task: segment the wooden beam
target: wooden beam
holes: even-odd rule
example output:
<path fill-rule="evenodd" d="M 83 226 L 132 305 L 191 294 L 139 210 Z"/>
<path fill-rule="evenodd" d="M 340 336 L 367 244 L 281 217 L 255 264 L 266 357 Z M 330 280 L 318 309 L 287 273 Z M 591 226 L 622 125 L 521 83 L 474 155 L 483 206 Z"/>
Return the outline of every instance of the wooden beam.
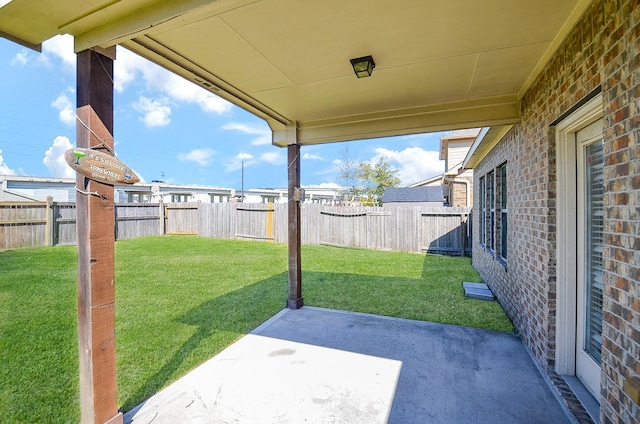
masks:
<path fill-rule="evenodd" d="M 288 273 L 288 283 L 289 291 L 287 303 L 287 307 L 293 309 L 300 309 L 303 305 L 301 274 L 301 248 L 300 201 L 304 201 L 304 199 L 296 199 L 296 192 L 300 187 L 300 145 L 296 144 L 290 144 L 287 146 L 288 152 L 288 254 L 289 258 Z"/>
<path fill-rule="evenodd" d="M 78 310 L 81 423 L 122 424 L 123 418 L 117 407 L 117 397 L 115 333 L 115 282 L 114 187 L 85 177 L 79 174 L 76 178 L 77 194 L 78 294 Z M 76 142 L 78 148 L 93 148 L 100 151 L 113 153 L 113 60 L 94 51 L 87 50 L 77 54 L 77 109 Z"/>
<path fill-rule="evenodd" d="M 297 121 L 296 144 L 307 145 L 414 134 L 449 130 L 459 128 L 490 127 L 516 124 L 520 119 L 520 104 L 517 96 L 509 95 L 485 99 L 472 100 L 375 112 L 355 116 L 350 115 L 318 120 Z M 273 131 L 271 143 L 282 147 L 289 142 L 288 127 L 277 126 L 268 121 Z"/>

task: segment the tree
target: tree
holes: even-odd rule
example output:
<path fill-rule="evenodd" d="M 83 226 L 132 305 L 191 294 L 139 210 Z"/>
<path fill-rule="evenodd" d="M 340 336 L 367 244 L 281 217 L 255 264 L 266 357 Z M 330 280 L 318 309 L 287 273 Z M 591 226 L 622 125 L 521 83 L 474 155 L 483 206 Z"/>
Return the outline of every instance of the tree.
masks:
<path fill-rule="evenodd" d="M 365 188 L 365 193 L 366 201 L 382 206 L 382 199 L 385 189 L 391 187 L 396 187 L 401 183 L 400 179 L 397 175 L 398 171 L 391 166 L 384 158 L 380 157 L 373 165 L 368 162 L 363 162 L 359 163 L 359 168 L 357 174 L 358 179 L 362 182 Z"/>
<path fill-rule="evenodd" d="M 359 164 L 356 159 L 356 155 L 351 155 L 350 152 L 348 143 L 346 143 L 341 153 L 340 162 L 338 166 L 339 180 L 341 180 L 343 185 L 346 189 L 344 195 L 344 201 L 351 201 L 360 194 L 357 186 L 359 171 Z"/>

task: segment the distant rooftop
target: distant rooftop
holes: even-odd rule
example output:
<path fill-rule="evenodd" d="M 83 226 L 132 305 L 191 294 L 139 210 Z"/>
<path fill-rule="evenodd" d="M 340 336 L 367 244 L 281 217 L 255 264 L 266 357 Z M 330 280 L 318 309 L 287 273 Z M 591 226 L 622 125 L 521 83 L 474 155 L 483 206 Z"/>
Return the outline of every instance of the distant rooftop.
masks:
<path fill-rule="evenodd" d="M 383 196 L 383 203 L 412 202 L 443 202 L 444 200 L 442 188 L 441 186 L 428 186 L 426 187 L 413 187 L 391 188 L 386 189 Z"/>
<path fill-rule="evenodd" d="M 473 129 L 469 129 L 457 130 L 452 132 L 441 138 L 449 140 L 453 139 L 468 138 L 476 138 L 479 133 L 481 129 L 479 128 L 471 128 Z"/>

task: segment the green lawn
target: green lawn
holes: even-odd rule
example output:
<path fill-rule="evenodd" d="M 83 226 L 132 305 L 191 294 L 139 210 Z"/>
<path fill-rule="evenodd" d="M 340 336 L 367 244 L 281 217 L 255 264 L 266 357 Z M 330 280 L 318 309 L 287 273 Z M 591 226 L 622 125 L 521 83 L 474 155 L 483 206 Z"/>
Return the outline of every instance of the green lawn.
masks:
<path fill-rule="evenodd" d="M 215 354 L 282 309 L 287 298 L 287 246 L 279 244 L 176 236 L 147 238 L 117 242 L 116 248 L 116 329 L 118 362 L 119 404 L 124 412 L 130 409 Z M 76 301 L 76 247 L 58 247 L 40 249 L 0 252 L 0 417 L 7 423 L 66 423 L 79 421 Z M 317 246 L 303 246 L 303 296 L 307 305 L 509 331 L 514 329 L 498 303 L 468 299 L 463 296 L 461 281 L 480 281 L 469 259 Z"/>

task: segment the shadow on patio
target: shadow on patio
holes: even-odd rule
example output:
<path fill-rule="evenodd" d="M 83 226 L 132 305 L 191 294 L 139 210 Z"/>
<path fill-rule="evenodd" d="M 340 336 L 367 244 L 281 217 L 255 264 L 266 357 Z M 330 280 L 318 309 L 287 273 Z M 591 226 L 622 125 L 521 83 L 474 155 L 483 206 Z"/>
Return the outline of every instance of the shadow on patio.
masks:
<path fill-rule="evenodd" d="M 346 272 L 321 272 L 327 265 L 315 266 L 309 264 L 303 275 L 305 304 L 326 308 L 360 312 L 484 328 L 493 328 L 510 331 L 512 327 L 498 302 L 484 302 L 465 298 L 460 280 L 478 278 L 470 266 L 460 266 L 459 258 L 452 258 L 415 255 L 416 260 L 400 265 L 377 267 L 372 265 L 366 274 L 353 272 L 350 264 L 364 260 L 348 254 L 345 260 L 341 252 L 359 252 L 352 249 L 347 250 L 337 249 L 332 265 Z M 146 378 L 139 378 L 139 369 L 130 367 L 129 371 L 138 373 L 126 385 L 131 388 L 121 406 L 127 411 L 154 394 L 194 366 L 194 358 L 208 358 L 219 353 L 219 349 L 265 322 L 283 307 L 287 281 L 287 273 L 279 273 L 200 303 L 190 309 L 185 308 L 172 319 L 179 326 L 188 328 L 182 341 L 169 337 L 163 347 L 162 361 L 156 360 L 146 366 Z M 162 337 L 152 327 L 147 330 L 154 338 Z M 145 341 L 138 338 L 134 341 L 143 349 Z M 189 302 L 199 293 L 193 293 L 190 297 L 179 297 Z M 211 343 L 212 339 L 225 339 L 227 343 Z M 120 378 L 128 379 L 125 370 Z M 211 285 L 216 283 L 213 275 Z M 141 308 L 148 307 L 140 303 Z"/>
<path fill-rule="evenodd" d="M 403 423 L 552 423 L 568 422 L 567 417 L 549 389 L 518 337 L 509 333 L 308 307 L 297 310 L 283 310 L 236 343 L 126 414 L 124 422 L 141 423 L 209 422 L 214 423 Z M 185 320 L 216 304 L 215 299 L 186 314 Z M 198 331 L 214 331 L 216 324 L 211 325 Z M 198 343 L 195 335 L 185 346 Z"/>

